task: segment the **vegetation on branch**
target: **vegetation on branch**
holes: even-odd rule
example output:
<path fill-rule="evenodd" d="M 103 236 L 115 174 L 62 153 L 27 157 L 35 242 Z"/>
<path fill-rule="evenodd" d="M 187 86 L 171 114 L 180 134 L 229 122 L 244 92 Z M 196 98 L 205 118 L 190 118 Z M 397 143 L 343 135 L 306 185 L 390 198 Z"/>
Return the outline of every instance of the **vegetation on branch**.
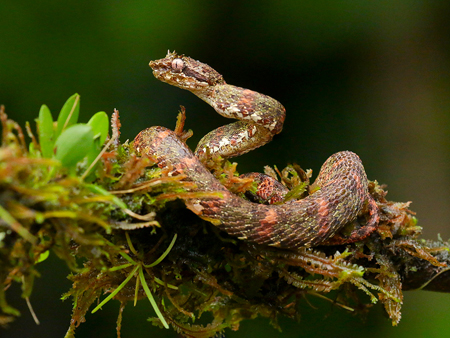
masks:
<path fill-rule="evenodd" d="M 2 106 L 0 113 L 2 128 L 2 145 L 0 149 L 0 287 L 0 325 L 5 325 L 21 314 L 6 299 L 7 288 L 13 283 L 21 283 L 24 298 L 33 314 L 29 298 L 39 266 L 52 249 L 74 272 L 68 277 L 74 284 L 63 297 L 73 300 L 73 311 L 66 337 L 72 337 L 88 311 L 95 312 L 112 298 L 119 301 L 117 328 L 119 338 L 123 308 L 130 302 L 148 299 L 154 310 L 149 316 L 152 323 L 163 328 L 172 328 L 186 337 L 212 337 L 227 328 L 237 330 L 241 321 L 259 316 L 268 317 L 274 327 L 278 328 L 277 319 L 280 315 L 299 319 L 299 304 L 311 297 L 323 298 L 348 312 L 364 312 L 375 303 L 381 302 L 394 326 L 400 322 L 403 290 L 421 288 L 444 292 L 450 292 L 450 276 L 447 265 L 450 261 L 448 242 L 419 240 L 421 230 L 408 203 L 388 202 L 383 187 L 371 181 L 370 191 L 381 211 L 379 229 L 365 240 L 349 245 L 323 246 L 290 251 L 254 245 L 231 237 L 196 216 L 185 208 L 182 200 L 212 194 L 196 190 L 195 182 L 184 181 L 185 175 L 169 176 L 168 170 L 159 169 L 151 158 L 138 156 L 130 143 L 119 143 L 120 127 L 118 110 L 112 116 L 110 134 L 107 115 L 103 112 L 96 113 L 87 123 L 78 123 L 80 96 L 76 94 L 67 100 L 55 122 L 45 104 L 40 110 L 35 134 L 27 122 L 26 131 L 31 141 L 27 144 L 22 128 L 7 117 Z M 291 189 L 290 198 L 304 197 L 311 174 L 294 165 L 280 171 L 268 168 L 266 172 L 278 177 L 282 183 Z M 237 193 L 254 189 L 252 182 L 238 177 L 235 164 L 226 163 L 215 169 L 224 184 Z M 191 134 L 182 132 L 185 114 L 183 109 L 176 126 L 177 133 L 185 139 Z M 206 313 L 212 314 L 213 320 L 207 325 L 198 325 L 198 319 Z M 359 224 L 355 222 L 342 230 L 343 235 Z"/>

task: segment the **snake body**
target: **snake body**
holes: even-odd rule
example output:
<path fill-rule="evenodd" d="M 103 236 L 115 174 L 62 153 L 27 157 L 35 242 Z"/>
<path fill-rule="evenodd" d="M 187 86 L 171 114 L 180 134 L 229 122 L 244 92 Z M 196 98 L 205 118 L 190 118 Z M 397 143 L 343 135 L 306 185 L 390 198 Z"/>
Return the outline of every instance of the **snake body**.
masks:
<path fill-rule="evenodd" d="M 159 167 L 170 167 L 173 174 L 184 173 L 188 180 L 195 182 L 199 191 L 219 191 L 223 198 L 209 197 L 188 200 L 186 204 L 189 209 L 231 235 L 250 242 L 291 249 L 320 245 L 329 240 L 344 226 L 364 213 L 368 215 L 366 225 L 349 236 L 347 242 L 358 240 L 368 235 L 376 228 L 379 219 L 376 204 L 368 190 L 368 180 L 360 158 L 352 152 L 348 151 L 339 152 L 329 157 L 322 167 L 314 184 L 319 190 L 303 199 L 280 205 L 267 205 L 250 202 L 228 191 L 211 173 L 206 166 L 209 158 L 219 155 L 226 158 L 242 154 L 270 141 L 274 135 L 281 131 L 285 116 L 285 109 L 279 102 L 265 95 L 246 89 L 226 84 L 221 75 L 206 64 L 175 53 L 170 53 L 163 59 L 149 62 L 155 77 L 174 86 L 189 90 L 214 107 L 217 112 L 225 116 L 241 120 L 219 128 L 209 133 L 199 142 L 195 154 L 181 141 L 173 131 L 163 127 L 153 127 L 143 130 L 136 138 L 134 144 L 138 152 L 149 154 L 157 160 Z"/>

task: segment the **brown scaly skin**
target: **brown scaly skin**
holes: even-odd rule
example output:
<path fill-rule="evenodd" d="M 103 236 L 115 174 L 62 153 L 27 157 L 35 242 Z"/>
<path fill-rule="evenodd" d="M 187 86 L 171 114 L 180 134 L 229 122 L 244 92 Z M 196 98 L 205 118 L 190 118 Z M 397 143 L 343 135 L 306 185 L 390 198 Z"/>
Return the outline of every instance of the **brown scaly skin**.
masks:
<path fill-rule="evenodd" d="M 208 134 L 200 143 L 194 155 L 183 142 L 179 140 L 175 133 L 163 127 L 154 127 L 144 130 L 136 137 L 134 145 L 138 152 L 149 154 L 156 158 L 159 166 L 172 168 L 173 174 L 182 173 L 186 174 L 188 179 L 196 183 L 199 191 L 220 191 L 224 198 L 213 198 L 191 199 L 186 202 L 189 209 L 233 236 L 255 243 L 291 249 L 314 246 L 322 244 L 334 236 L 344 225 L 355 220 L 358 216 L 368 211 L 369 218 L 365 226 L 352 232 L 348 238 L 336 240 L 333 244 L 353 242 L 368 236 L 376 227 L 379 219 L 377 206 L 368 191 L 368 181 L 362 163 L 357 155 L 348 151 L 340 152 L 333 155 L 324 163 L 314 185 L 320 188 L 317 192 L 303 199 L 282 205 L 264 205 L 247 201 L 229 192 L 206 168 L 199 159 L 206 161 L 206 147 L 213 156 L 217 154 L 227 157 L 239 155 L 270 141 L 273 136 L 281 131 L 286 111 L 277 101 L 267 96 L 245 89 L 225 84 L 221 75 L 207 65 L 184 56 L 169 52 L 165 59 L 150 62 L 154 74 L 158 79 L 181 88 L 189 90 L 210 104 L 221 114 L 243 120 L 218 129 Z"/>
<path fill-rule="evenodd" d="M 190 91 L 209 104 L 222 116 L 236 119 L 240 121 L 221 127 L 207 134 L 199 143 L 195 152 L 205 165 L 207 165 L 207 147 L 209 152 L 209 157 L 215 157 L 219 154 L 223 158 L 238 156 L 263 145 L 269 142 L 275 134 L 281 132 L 285 117 L 285 108 L 276 100 L 268 96 L 246 89 L 226 84 L 222 76 L 209 66 L 205 64 L 188 57 L 169 52 L 165 58 L 149 62 L 155 77 L 164 82 Z"/>

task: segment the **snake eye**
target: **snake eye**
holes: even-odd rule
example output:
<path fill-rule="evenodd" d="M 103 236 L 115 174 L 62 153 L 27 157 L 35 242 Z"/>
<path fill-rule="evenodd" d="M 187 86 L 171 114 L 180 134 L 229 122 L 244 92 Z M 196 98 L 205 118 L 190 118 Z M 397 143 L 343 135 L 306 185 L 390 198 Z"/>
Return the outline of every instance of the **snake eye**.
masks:
<path fill-rule="evenodd" d="M 173 60 L 171 66 L 172 66 L 172 70 L 176 72 L 181 72 L 185 66 L 183 60 L 179 58 L 177 58 Z"/>

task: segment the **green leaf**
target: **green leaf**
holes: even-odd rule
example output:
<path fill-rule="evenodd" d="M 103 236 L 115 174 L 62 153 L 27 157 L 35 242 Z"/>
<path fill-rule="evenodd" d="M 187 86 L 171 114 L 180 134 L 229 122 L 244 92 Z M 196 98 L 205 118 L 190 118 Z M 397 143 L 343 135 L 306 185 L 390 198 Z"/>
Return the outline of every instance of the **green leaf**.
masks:
<path fill-rule="evenodd" d="M 165 328 L 168 329 L 169 327 L 165 319 L 160 311 L 148 286 L 143 273 L 143 268 L 139 269 L 139 277 L 144 290 L 155 312 Z"/>
<path fill-rule="evenodd" d="M 84 186 L 89 189 L 92 192 L 105 196 L 111 197 L 113 202 L 118 206 L 123 209 L 127 209 L 127 205 L 119 198 L 108 191 L 97 185 L 93 184 L 88 184 Z"/>
<path fill-rule="evenodd" d="M 98 306 L 93 309 L 91 313 L 95 313 L 97 311 L 105 304 L 117 294 L 120 290 L 124 288 L 127 283 L 129 282 L 136 272 L 141 266 L 140 265 L 136 265 L 136 266 L 131 272 L 128 276 L 112 293 L 101 302 Z"/>
<path fill-rule="evenodd" d="M 94 142 L 94 134 L 90 125 L 82 124 L 75 124 L 63 131 L 56 141 L 56 159 L 60 160 L 63 166 L 70 168 L 73 167 L 87 155 L 93 146 Z"/>
<path fill-rule="evenodd" d="M 55 136 L 56 138 L 61 134 L 63 130 L 67 129 L 68 127 L 77 123 L 79 114 L 80 104 L 80 95 L 76 93 L 70 97 L 65 103 L 60 112 L 57 122 L 57 126 Z"/>
<path fill-rule="evenodd" d="M 53 156 L 54 140 L 54 136 L 53 119 L 51 113 L 49 109 L 46 105 L 42 105 L 39 112 L 38 122 L 39 136 L 39 140 L 42 156 L 46 158 L 50 158 Z"/>
<path fill-rule="evenodd" d="M 104 112 L 99 112 L 93 115 L 87 124 L 91 126 L 94 133 L 94 145 L 91 150 L 87 155 L 88 160 L 87 161 L 88 167 L 95 160 L 100 152 L 103 145 L 106 139 L 108 134 L 109 124 L 108 115 Z M 90 172 L 92 173 L 86 177 L 87 181 L 91 181 L 96 178 L 94 172 L 98 162 Z"/>
<path fill-rule="evenodd" d="M 149 268 L 155 266 L 161 262 L 170 252 L 173 246 L 174 245 L 177 238 L 177 234 L 175 234 L 171 242 L 168 247 L 165 251 L 157 260 L 152 263 L 148 265 L 144 265 L 144 267 Z"/>
<path fill-rule="evenodd" d="M 109 126 L 109 121 L 108 116 L 105 112 L 101 111 L 92 116 L 88 123 L 87 124 L 91 126 L 94 133 L 94 137 L 99 139 L 100 146 L 102 146 L 107 138 Z"/>
<path fill-rule="evenodd" d="M 49 250 L 45 250 L 47 251 L 42 252 L 39 256 L 36 262 L 37 263 L 43 262 L 45 260 L 49 257 L 49 252 L 50 254 Z"/>

